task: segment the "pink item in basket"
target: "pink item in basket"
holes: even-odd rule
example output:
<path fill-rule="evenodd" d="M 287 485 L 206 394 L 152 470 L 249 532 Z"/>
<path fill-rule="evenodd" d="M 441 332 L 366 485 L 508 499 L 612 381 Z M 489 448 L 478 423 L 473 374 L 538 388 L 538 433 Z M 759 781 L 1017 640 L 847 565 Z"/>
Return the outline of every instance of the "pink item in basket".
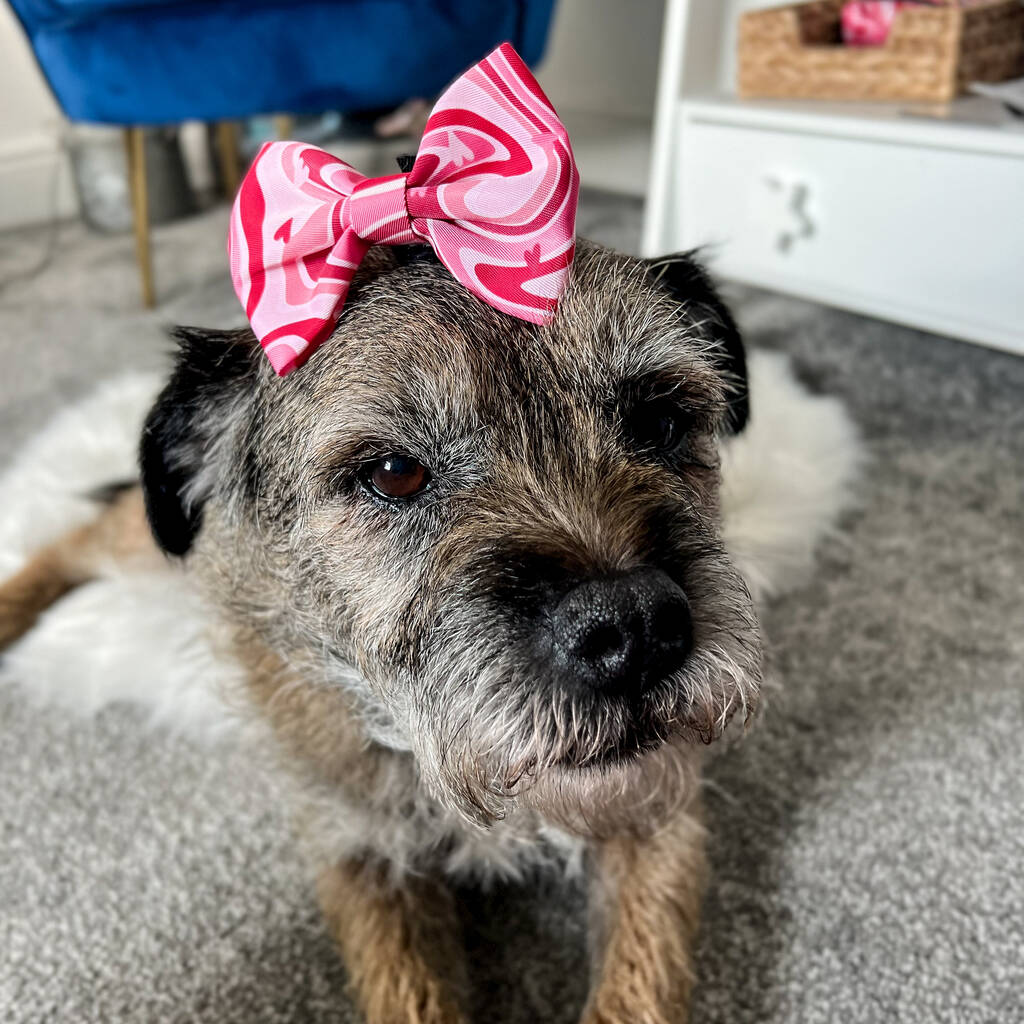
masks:
<path fill-rule="evenodd" d="M 897 12 L 910 7 L 920 6 L 920 2 L 907 2 L 907 0 L 868 0 L 868 2 L 848 2 L 843 5 L 841 13 L 842 36 L 844 44 L 852 46 L 882 46 L 886 41 Z M 932 0 L 923 0 L 926 4 Z"/>

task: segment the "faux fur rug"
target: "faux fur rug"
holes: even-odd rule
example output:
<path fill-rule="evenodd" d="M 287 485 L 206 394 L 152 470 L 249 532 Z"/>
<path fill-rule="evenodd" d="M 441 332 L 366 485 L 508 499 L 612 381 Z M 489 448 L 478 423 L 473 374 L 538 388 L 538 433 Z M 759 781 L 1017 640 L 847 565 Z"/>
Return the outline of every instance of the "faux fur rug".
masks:
<path fill-rule="evenodd" d="M 791 352 L 802 377 L 850 406 L 872 452 L 853 512 L 821 544 L 816 567 L 807 566 L 819 528 L 835 516 L 855 457 L 850 426 L 832 401 L 808 401 L 778 355 L 755 360 L 755 421 L 763 443 L 728 453 L 729 544 L 759 592 L 803 582 L 769 601 L 766 622 L 779 689 L 753 735 L 713 763 L 708 798 L 714 874 L 706 905 L 695 1022 L 1009 1022 L 1024 1019 L 1024 883 L 1017 868 L 1024 854 L 1024 685 L 1020 609 L 1024 604 L 1024 527 L 1020 468 L 1024 460 L 1024 361 L 755 292 L 741 292 L 736 305 L 751 342 Z M 232 738 L 207 685 L 219 667 L 202 645 L 197 609 L 184 581 L 162 572 L 156 579 L 103 580 L 70 599 L 4 661 L 0 702 L 0 1019 L 7 1021 L 349 1022 L 355 1019 L 342 994 L 344 974 L 321 924 L 282 809 Z M 16 564 L 20 550 L 82 513 L 77 484 L 124 472 L 135 440 L 128 433 L 154 383 L 145 376 L 119 380 L 23 448 L 51 412 L 120 368 L 160 365 L 159 320 L 223 324 L 236 313 L 221 266 L 223 215 L 217 213 L 157 232 L 157 260 L 166 305 L 155 315 L 135 313 L 130 242 L 67 233 L 58 263 L 38 278 L 0 294 L 0 358 L 14 370 L 0 385 L 0 430 L 13 458 L 0 497 L 0 572 Z M 547 878 L 463 897 L 481 1021 L 570 1024 L 585 989 L 579 894 Z M 629 249 L 640 213 L 632 204 L 587 196 L 581 217 L 583 232 Z"/>

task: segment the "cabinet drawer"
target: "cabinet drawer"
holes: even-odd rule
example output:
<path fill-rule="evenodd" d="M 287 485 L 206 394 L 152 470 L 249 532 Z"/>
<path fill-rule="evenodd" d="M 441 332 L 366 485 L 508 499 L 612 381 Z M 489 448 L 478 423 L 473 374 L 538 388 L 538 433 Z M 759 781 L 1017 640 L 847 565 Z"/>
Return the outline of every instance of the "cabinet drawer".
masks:
<path fill-rule="evenodd" d="M 896 142 L 796 132 L 717 122 L 682 105 L 682 158 L 677 169 L 683 244 L 709 246 L 712 265 L 725 276 L 1018 351 L 1024 351 L 1024 159 L 1017 155 L 906 145 Z"/>

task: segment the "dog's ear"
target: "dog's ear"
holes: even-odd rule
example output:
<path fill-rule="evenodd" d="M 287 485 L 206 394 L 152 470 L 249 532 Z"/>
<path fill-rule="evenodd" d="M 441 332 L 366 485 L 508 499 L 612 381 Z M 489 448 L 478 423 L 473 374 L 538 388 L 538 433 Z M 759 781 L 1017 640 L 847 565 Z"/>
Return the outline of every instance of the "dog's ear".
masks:
<path fill-rule="evenodd" d="M 202 470 L 211 448 L 221 435 L 232 409 L 253 390 L 257 377 L 259 346 L 250 330 L 218 332 L 182 327 L 171 332 L 178 346 L 174 369 L 168 383 L 158 397 L 145 422 L 140 447 L 141 482 L 149 522 L 156 541 L 165 552 L 182 556 L 188 551 L 202 523 L 203 505 L 209 492 L 209 481 L 204 484 Z"/>
<path fill-rule="evenodd" d="M 737 325 L 727 305 L 723 302 L 703 265 L 698 261 L 694 252 L 687 252 L 650 260 L 649 266 L 659 283 L 678 301 L 685 304 L 695 318 L 706 320 L 713 338 L 717 344 L 714 355 L 729 385 L 728 411 L 725 426 L 730 433 L 737 434 L 743 430 L 749 419 L 748 381 L 745 348 Z"/>

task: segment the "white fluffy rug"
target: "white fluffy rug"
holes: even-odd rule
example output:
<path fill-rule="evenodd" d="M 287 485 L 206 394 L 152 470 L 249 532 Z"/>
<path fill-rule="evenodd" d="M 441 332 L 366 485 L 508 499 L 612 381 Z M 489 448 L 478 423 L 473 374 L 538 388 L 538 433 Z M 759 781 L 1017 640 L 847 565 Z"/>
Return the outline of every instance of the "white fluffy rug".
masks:
<path fill-rule="evenodd" d="M 6 654 L 0 667 L 0 682 L 19 681 L 36 701 L 52 701 L 91 714 L 114 702 L 129 701 L 145 707 L 151 721 L 196 735 L 218 737 L 235 721 L 218 698 L 236 667 L 215 657 L 204 637 L 205 612 L 182 567 L 168 562 L 167 571 L 109 575 L 75 591 L 44 615 L 34 630 Z M 848 503 L 862 457 L 855 427 L 837 399 L 811 395 L 794 379 L 786 356 L 755 351 L 750 360 L 752 418 L 746 432 L 723 446 L 724 540 L 758 600 L 780 593 L 800 581 L 811 567 L 815 546 Z M 26 446 L 0 482 L 0 575 L 10 575 L 35 548 L 96 513 L 86 495 L 99 485 L 134 478 L 136 449 L 142 421 L 161 383 L 156 376 L 135 374 L 112 380 L 85 400 L 63 412 Z"/>

